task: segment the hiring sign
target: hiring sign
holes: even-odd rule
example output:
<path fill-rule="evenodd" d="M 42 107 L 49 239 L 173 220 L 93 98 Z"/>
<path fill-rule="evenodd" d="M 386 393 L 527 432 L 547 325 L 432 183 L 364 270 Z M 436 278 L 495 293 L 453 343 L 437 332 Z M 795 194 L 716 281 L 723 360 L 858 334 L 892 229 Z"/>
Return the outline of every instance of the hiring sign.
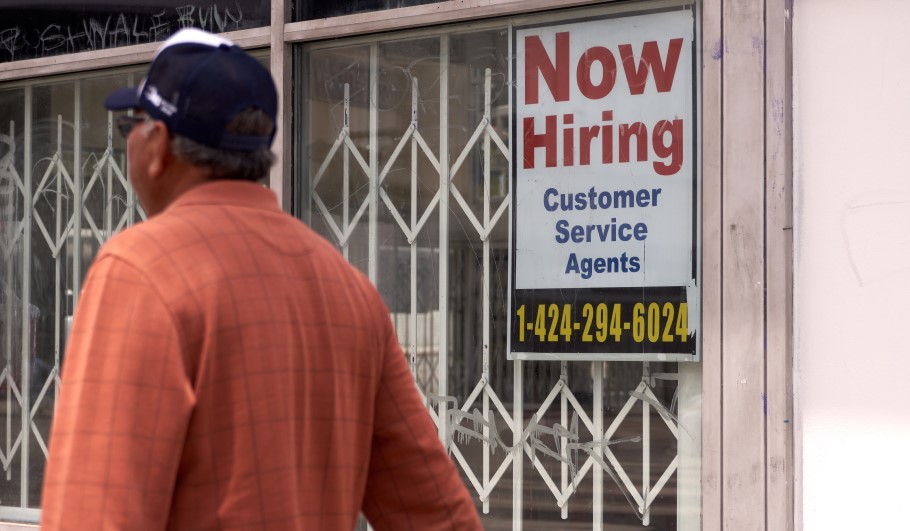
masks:
<path fill-rule="evenodd" d="M 513 28 L 513 63 L 511 276 L 509 356 L 527 359 L 697 359 L 698 204 L 700 192 L 696 160 L 696 93 L 694 61 L 694 14 L 690 8 Z"/>

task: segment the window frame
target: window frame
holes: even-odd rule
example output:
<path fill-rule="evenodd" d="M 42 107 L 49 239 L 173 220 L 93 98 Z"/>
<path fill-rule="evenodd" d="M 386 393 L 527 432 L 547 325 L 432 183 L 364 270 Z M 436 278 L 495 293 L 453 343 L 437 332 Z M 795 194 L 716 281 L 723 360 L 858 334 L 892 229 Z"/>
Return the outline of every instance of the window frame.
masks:
<path fill-rule="evenodd" d="M 792 331 L 792 252 L 791 11 L 790 0 L 739 2 L 734 0 L 700 0 L 702 77 L 701 158 L 703 162 L 702 325 L 702 529 L 711 530 L 732 526 L 794 529 L 794 471 Z M 565 0 L 555 9 L 551 0 L 460 0 L 317 20 L 290 22 L 291 0 L 271 0 L 271 25 L 224 34 L 246 49 L 269 49 L 272 72 L 278 83 L 282 106 L 274 148 L 281 163 L 274 167 L 270 182 L 287 210 L 292 210 L 291 152 L 292 82 L 291 47 L 297 43 L 389 31 L 614 3 L 594 0 Z M 5 63 L 0 68 L 0 83 L 4 88 L 27 84 L 42 76 L 76 75 L 95 70 L 149 63 L 158 44 L 146 44 Z M 748 276 L 750 269 L 759 271 L 763 292 L 743 294 L 736 287 L 756 282 Z M 736 485 L 727 483 L 728 476 L 751 469 L 755 472 Z M 761 39 L 759 60 L 734 51 L 753 49 L 756 37 Z M 743 155 L 758 166 L 741 175 Z M 748 251 L 741 257 L 731 254 L 735 244 Z M 762 208 L 752 207 L 757 191 L 763 198 Z M 737 112 L 736 102 L 748 104 Z"/>

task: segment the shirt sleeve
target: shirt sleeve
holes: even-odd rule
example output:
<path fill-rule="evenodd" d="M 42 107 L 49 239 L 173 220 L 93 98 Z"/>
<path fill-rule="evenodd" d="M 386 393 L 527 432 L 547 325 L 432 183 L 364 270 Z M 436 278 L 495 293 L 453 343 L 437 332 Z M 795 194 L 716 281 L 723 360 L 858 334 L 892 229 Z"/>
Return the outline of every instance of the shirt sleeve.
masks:
<path fill-rule="evenodd" d="M 177 470 L 194 398 L 175 321 L 157 292 L 136 268 L 110 255 L 93 263 L 81 294 L 63 362 L 61 390 L 56 407 L 42 497 L 42 529 L 165 529 Z"/>
<path fill-rule="evenodd" d="M 436 427 L 422 402 L 387 313 L 383 317 L 388 332 L 385 343 L 384 366 L 376 398 L 374 434 L 363 511 L 373 527 L 378 531 L 385 530 L 482 530 L 479 517 L 471 498 L 454 465 L 442 445 Z"/>

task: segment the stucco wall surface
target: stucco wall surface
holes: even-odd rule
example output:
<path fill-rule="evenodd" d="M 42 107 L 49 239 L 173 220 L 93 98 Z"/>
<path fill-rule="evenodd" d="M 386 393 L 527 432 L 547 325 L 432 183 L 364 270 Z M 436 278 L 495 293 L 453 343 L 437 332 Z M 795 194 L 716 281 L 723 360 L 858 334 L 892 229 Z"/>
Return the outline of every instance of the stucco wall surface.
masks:
<path fill-rule="evenodd" d="M 795 317 L 796 467 L 797 528 L 811 531 L 887 529 L 910 529 L 910 504 L 907 497 L 910 474 L 910 162 L 910 2 L 882 0 L 802 0 L 793 4 L 794 122 Z"/>

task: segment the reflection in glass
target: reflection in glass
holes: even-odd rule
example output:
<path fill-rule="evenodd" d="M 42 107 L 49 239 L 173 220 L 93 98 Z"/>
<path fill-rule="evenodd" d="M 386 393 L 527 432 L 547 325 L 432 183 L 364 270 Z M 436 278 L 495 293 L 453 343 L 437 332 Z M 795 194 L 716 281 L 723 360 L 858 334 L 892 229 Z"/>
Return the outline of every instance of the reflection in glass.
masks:
<path fill-rule="evenodd" d="M 3 469 L 0 479 L 0 513 L 6 518 L 36 521 L 55 400 L 58 392 L 67 332 L 85 273 L 102 244 L 114 234 L 143 217 L 127 184 L 124 140 L 113 132 L 113 115 L 102 108 L 102 98 L 116 88 L 133 84 L 137 74 L 116 74 L 59 82 L 34 83 L 23 87 L 0 90 L 0 122 L 6 126 L 0 131 L 0 249 L 4 253 L 0 281 L 0 412 L 0 453 Z"/>

